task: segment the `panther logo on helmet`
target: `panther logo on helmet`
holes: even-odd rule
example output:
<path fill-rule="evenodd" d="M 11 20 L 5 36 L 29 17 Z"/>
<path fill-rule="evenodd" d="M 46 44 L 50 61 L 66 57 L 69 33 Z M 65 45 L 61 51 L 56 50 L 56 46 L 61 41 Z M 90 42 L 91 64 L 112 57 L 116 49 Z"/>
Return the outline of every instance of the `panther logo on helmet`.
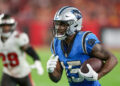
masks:
<path fill-rule="evenodd" d="M 77 8 L 69 6 L 65 6 L 63 7 L 57 11 L 54 17 L 54 33 L 55 37 L 56 37 L 61 40 L 65 40 L 63 39 L 68 38 L 66 37 L 72 35 L 78 31 L 80 31 L 82 26 L 82 14 L 81 13 Z M 59 23 L 63 23 L 67 25 L 68 25 L 67 30 L 65 30 L 64 34 L 60 34 L 58 30 L 57 24 L 61 24 Z"/>

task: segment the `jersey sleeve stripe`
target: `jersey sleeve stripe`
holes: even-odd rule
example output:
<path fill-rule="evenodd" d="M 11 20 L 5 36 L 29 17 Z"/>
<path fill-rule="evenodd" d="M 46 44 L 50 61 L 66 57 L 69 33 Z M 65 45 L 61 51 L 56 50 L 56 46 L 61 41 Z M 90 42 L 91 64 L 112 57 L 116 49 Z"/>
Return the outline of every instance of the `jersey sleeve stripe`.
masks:
<path fill-rule="evenodd" d="M 52 49 L 54 55 L 55 53 L 54 42 L 54 40 L 53 38 L 52 45 Z"/>
<path fill-rule="evenodd" d="M 89 31 L 88 31 L 86 32 L 85 32 L 82 38 L 82 44 L 83 52 L 86 54 L 88 54 L 86 48 L 86 46 L 85 39 L 87 35 L 93 33 Z"/>

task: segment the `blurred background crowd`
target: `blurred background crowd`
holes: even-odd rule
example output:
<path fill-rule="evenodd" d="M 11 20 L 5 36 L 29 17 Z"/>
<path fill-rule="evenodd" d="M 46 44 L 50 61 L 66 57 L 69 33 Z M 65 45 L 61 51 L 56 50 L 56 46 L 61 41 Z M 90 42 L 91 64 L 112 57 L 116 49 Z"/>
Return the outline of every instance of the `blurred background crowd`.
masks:
<path fill-rule="evenodd" d="M 17 28 L 21 31 L 25 31 L 29 35 L 31 43 L 34 46 L 39 46 L 48 45 L 50 42 L 52 36 L 51 35 L 52 22 L 54 15 L 57 10 L 63 6 L 67 5 L 76 7 L 82 12 L 83 16 L 83 30 L 87 30 L 91 31 L 96 34 L 99 38 L 101 37 L 100 32 L 101 32 L 103 28 L 108 27 L 115 29 L 118 29 L 120 26 L 120 0 L 0 0 L 0 13 L 8 13 L 12 15 L 17 21 L 18 22 L 18 26 Z"/>

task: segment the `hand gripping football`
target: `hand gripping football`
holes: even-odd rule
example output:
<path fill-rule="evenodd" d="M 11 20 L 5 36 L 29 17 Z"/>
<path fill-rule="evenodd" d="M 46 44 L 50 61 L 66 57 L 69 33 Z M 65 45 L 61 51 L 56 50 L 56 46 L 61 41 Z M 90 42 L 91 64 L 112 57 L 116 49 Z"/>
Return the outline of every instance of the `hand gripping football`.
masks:
<path fill-rule="evenodd" d="M 88 73 L 89 71 L 86 65 L 86 64 L 90 64 L 91 66 L 97 73 L 102 69 L 103 65 L 103 61 L 97 58 L 91 58 L 87 60 L 81 65 L 81 71 L 84 73 Z"/>

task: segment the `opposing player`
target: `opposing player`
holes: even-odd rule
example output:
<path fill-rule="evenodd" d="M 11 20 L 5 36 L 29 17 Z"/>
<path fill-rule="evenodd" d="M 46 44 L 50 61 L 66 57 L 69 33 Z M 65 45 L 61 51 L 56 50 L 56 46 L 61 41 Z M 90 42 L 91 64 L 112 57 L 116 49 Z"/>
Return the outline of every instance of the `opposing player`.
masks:
<path fill-rule="evenodd" d="M 52 52 L 52 56 L 51 57 L 48 61 L 47 64 L 47 68 L 49 75 L 50 79 L 54 82 L 58 82 L 61 78 L 63 70 L 64 68 L 66 71 L 66 73 L 70 86 L 101 86 L 99 82 L 97 81 L 113 69 L 117 63 L 117 60 L 115 56 L 113 55 L 102 46 L 100 42 L 97 38 L 93 33 L 88 31 L 86 32 L 84 32 L 80 31 L 82 26 L 82 17 L 81 13 L 77 8 L 68 6 L 64 6 L 66 7 L 63 7 L 59 10 L 56 13 L 54 19 L 54 36 L 55 36 L 52 42 L 52 46 L 51 48 Z M 89 71 L 88 73 L 82 73 L 80 68 L 81 66 L 84 62 L 85 61 L 91 57 L 95 57 L 100 59 L 104 61 L 105 62 L 104 65 L 99 73 L 95 72 L 89 64 L 87 64 Z"/>
<path fill-rule="evenodd" d="M 31 47 L 29 43 L 29 39 L 27 35 L 28 34 L 17 32 L 19 31 L 15 30 L 16 28 L 16 23 L 15 19 L 10 16 L 11 15 L 5 14 L 1 14 L 0 17 L 0 57 L 2 57 L 3 61 L 3 66 L 4 64 L 3 70 L 3 74 L 1 82 L 1 86 L 17 86 L 17 83 L 20 86 L 33 86 L 33 82 L 32 84 L 30 76 L 31 69 L 26 60 L 25 52 L 32 57 L 35 62 L 34 66 L 38 71 L 39 74 L 42 75 L 44 71 L 42 67 L 42 65 L 40 61 L 39 57 L 32 47 Z"/>

